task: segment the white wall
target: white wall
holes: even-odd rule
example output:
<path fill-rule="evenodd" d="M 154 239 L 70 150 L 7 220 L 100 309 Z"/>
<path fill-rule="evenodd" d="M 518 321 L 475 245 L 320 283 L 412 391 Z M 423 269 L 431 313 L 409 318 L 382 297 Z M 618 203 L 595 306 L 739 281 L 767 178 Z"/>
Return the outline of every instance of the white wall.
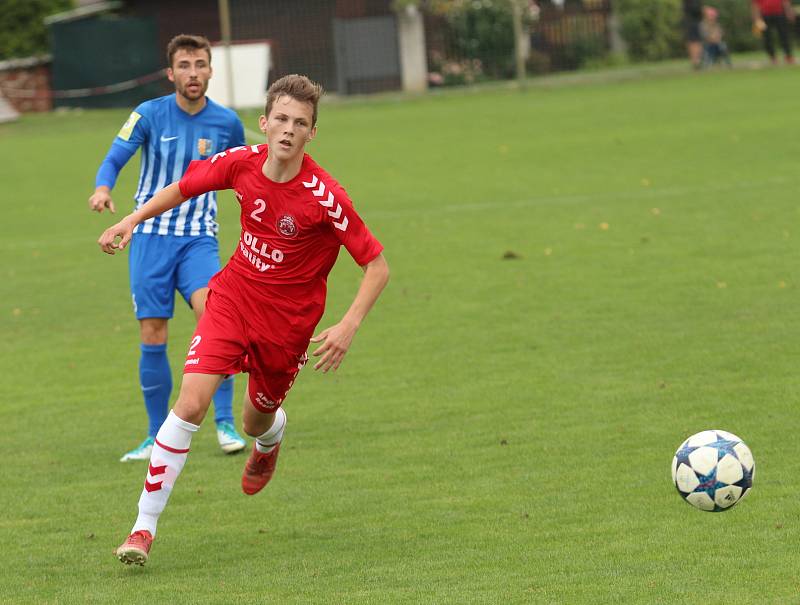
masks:
<path fill-rule="evenodd" d="M 409 92 L 421 92 L 427 90 L 427 64 L 425 40 L 424 25 L 422 14 L 415 6 L 410 5 L 397 12 L 399 49 L 400 53 L 401 73 L 403 90 Z"/>
<path fill-rule="evenodd" d="M 229 62 L 227 48 L 221 45 L 212 45 L 212 61 L 213 75 L 209 83 L 208 96 L 215 101 L 224 105 L 238 109 L 264 107 L 270 66 L 270 48 L 268 42 L 255 42 L 253 43 L 235 43 L 230 46 L 233 81 L 233 100 L 229 92 L 228 68 Z"/>

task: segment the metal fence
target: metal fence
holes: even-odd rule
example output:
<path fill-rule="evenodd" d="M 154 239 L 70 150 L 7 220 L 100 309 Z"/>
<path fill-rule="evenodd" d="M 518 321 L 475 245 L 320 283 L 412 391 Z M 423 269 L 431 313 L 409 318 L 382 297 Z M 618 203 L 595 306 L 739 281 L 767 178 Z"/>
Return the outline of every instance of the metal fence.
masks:
<path fill-rule="evenodd" d="M 550 4 L 543 4 L 538 19 L 531 28 L 531 51 L 528 61 L 528 68 L 531 73 L 577 69 L 582 67 L 588 62 L 603 59 L 610 51 L 614 34 L 611 28 L 611 8 L 609 0 L 596 0 L 566 6 L 562 9 Z"/>
<path fill-rule="evenodd" d="M 563 4 L 544 1 L 519 3 L 521 10 L 516 15 L 512 8 L 514 0 L 467 0 L 461 1 L 424 3 L 430 83 L 435 86 L 467 84 L 484 80 L 508 79 L 519 76 L 517 61 L 524 61 L 523 73 L 530 75 L 580 68 L 590 61 L 602 59 L 610 51 L 612 32 L 610 26 L 611 9 L 609 0 L 588 0 Z M 515 42 L 514 18 L 519 19 L 520 40 Z M 520 45 L 518 59 L 516 43 Z"/>
<path fill-rule="evenodd" d="M 417 46 L 424 88 L 463 85 L 578 68 L 607 54 L 610 47 L 610 0 L 419 0 L 413 13 L 422 34 L 409 43 L 405 8 L 395 0 L 227 0 L 231 42 L 268 41 L 270 60 L 268 83 L 288 73 L 303 73 L 320 82 L 329 91 L 345 95 L 408 89 L 409 44 Z M 50 24 L 53 53 L 53 99 L 57 105 L 126 106 L 172 88 L 165 81 L 151 82 L 163 66 L 163 54 L 167 41 L 178 33 L 201 33 L 213 41 L 221 40 L 220 0 L 194 0 L 189 11 L 184 0 L 128 0 L 109 11 L 71 11 Z M 114 41 L 106 47 L 118 50 L 114 53 L 94 53 L 97 39 Z"/>

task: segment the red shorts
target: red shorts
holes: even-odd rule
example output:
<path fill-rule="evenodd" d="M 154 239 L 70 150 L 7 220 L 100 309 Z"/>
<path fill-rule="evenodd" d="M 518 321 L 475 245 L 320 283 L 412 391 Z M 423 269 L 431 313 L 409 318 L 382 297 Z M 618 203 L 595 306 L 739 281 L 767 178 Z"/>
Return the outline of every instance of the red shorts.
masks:
<path fill-rule="evenodd" d="M 251 401 L 255 408 L 264 413 L 272 413 L 280 407 L 300 370 L 308 360 L 305 350 L 299 353 L 267 340 L 254 331 L 252 322 L 248 321 L 248 310 L 242 305 L 238 305 L 228 297 L 212 290 L 209 294 L 205 310 L 198 324 L 190 345 L 184 367 L 184 373 L 195 373 L 228 375 L 243 372 L 249 373 L 248 390 Z"/>

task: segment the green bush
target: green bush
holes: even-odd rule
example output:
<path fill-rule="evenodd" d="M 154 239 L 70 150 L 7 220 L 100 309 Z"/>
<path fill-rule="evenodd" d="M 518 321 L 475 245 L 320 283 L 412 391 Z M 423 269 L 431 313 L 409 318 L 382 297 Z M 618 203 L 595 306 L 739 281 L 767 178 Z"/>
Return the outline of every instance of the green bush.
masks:
<path fill-rule="evenodd" d="M 43 22 L 44 17 L 71 8 L 72 4 L 71 0 L 3 0 L 0 4 L 0 60 L 30 56 L 49 52 L 49 43 L 46 28 Z"/>
<path fill-rule="evenodd" d="M 761 48 L 761 43 L 752 33 L 752 24 L 750 3 L 739 0 L 707 0 L 707 5 L 717 8 L 719 12 L 719 19 L 724 31 L 724 39 L 731 51 L 751 51 Z"/>
<path fill-rule="evenodd" d="M 526 62 L 526 73 L 529 74 L 537 75 L 549 73 L 552 69 L 552 63 L 550 55 L 532 48 Z"/>
<path fill-rule="evenodd" d="M 621 33 L 627 44 L 630 58 L 635 61 L 650 61 L 670 58 L 683 55 L 683 29 L 681 0 L 619 0 L 618 8 L 621 22 Z"/>
<path fill-rule="evenodd" d="M 601 62 L 608 54 L 606 39 L 600 36 L 588 35 L 575 38 L 559 50 L 559 62 L 564 69 L 581 69 L 591 62 Z"/>
<path fill-rule="evenodd" d="M 449 26 L 446 34 L 447 46 L 454 55 L 462 59 L 480 62 L 482 75 L 492 78 L 511 78 L 515 72 L 514 42 L 512 16 L 507 0 L 472 0 L 474 1 L 453 3 L 445 15 Z"/>

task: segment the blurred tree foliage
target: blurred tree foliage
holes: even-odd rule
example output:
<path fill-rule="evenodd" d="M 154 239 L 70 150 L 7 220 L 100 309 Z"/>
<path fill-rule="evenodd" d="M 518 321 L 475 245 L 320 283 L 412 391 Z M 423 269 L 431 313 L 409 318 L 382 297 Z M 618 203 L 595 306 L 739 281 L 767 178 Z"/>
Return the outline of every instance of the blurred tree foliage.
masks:
<path fill-rule="evenodd" d="M 0 0 L 0 60 L 25 57 L 45 53 L 49 51 L 49 42 L 46 28 L 43 22 L 45 16 L 72 8 L 72 0 Z"/>
<path fill-rule="evenodd" d="M 450 25 L 448 33 L 449 45 L 455 52 L 457 56 L 467 59 L 480 61 L 483 75 L 493 78 L 504 78 L 512 76 L 514 72 L 514 43 L 512 17 L 508 0 L 473 0 L 471 1 L 454 3 L 447 14 L 447 19 Z"/>
<path fill-rule="evenodd" d="M 627 44 L 630 59 L 636 61 L 654 61 L 679 56 L 684 53 L 683 46 L 684 31 L 681 0 L 617 0 L 621 24 L 621 33 Z"/>
<path fill-rule="evenodd" d="M 513 71 L 513 40 L 509 34 L 511 30 L 511 3 L 516 1 L 525 6 L 530 4 L 530 0 L 392 0 L 395 10 L 401 10 L 410 5 L 447 19 L 448 27 L 446 38 L 451 53 L 460 58 L 465 66 L 455 72 L 467 74 L 465 78 L 467 82 L 484 77 L 509 77 Z M 627 44 L 629 58 L 634 61 L 654 61 L 685 56 L 685 26 L 681 0 L 612 0 L 616 4 L 621 23 L 621 33 Z M 705 0 L 704 5 L 715 7 L 719 12 L 719 19 L 724 31 L 724 38 L 731 51 L 750 51 L 760 47 L 760 41 L 752 34 L 750 0 Z M 596 60 L 601 60 L 608 54 L 604 40 L 576 39 L 564 47 L 560 61 L 562 68 L 574 69 Z M 549 58 L 544 65 L 539 54 L 531 71 L 537 73 L 551 69 Z M 567 4 L 578 4 L 580 0 L 566 0 Z M 539 0 L 538 5 L 553 0 Z"/>
<path fill-rule="evenodd" d="M 617 0 L 621 23 L 621 33 L 628 45 L 630 58 L 635 61 L 658 60 L 684 55 L 685 33 L 681 0 Z M 760 45 L 758 39 L 753 36 L 751 28 L 750 2 L 742 0 L 706 0 L 705 5 L 717 8 L 719 12 L 719 20 L 724 30 L 724 38 L 731 51 L 747 51 L 757 49 Z"/>
<path fill-rule="evenodd" d="M 731 51 L 748 51 L 760 49 L 761 43 L 752 33 L 751 7 L 750 2 L 744 2 L 740 0 L 707 0 L 706 5 L 716 7 L 719 12 L 719 20 L 724 30 L 724 39 Z"/>

